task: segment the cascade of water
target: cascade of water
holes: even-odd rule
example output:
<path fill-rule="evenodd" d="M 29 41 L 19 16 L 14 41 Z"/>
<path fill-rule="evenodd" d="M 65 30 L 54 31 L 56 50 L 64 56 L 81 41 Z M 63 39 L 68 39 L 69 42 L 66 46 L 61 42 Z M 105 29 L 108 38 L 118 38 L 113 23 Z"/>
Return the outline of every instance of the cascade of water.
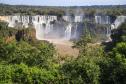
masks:
<path fill-rule="evenodd" d="M 95 16 L 95 22 L 99 24 L 101 23 L 101 16 Z"/>
<path fill-rule="evenodd" d="M 73 21 L 72 20 L 71 16 L 65 16 L 61 17 L 66 21 L 69 22 Z"/>
<path fill-rule="evenodd" d="M 44 30 L 45 34 L 47 34 L 53 29 L 50 23 L 50 22 L 54 20 L 53 17 L 49 16 L 48 15 L 45 27 L 45 32 Z"/>
<path fill-rule="evenodd" d="M 8 21 L 9 24 L 7 25 L 10 27 L 15 27 L 15 24 L 16 16 L 9 16 Z"/>
<path fill-rule="evenodd" d="M 57 32 L 57 35 L 62 36 L 62 34 L 60 32 L 63 30 L 62 27 L 60 29 L 60 25 L 58 29 L 57 27 L 55 31 L 53 27 L 53 24 L 50 22 L 53 22 L 55 19 L 57 22 L 57 16 L 41 16 L 38 15 L 34 16 L 8 16 L 7 22 L 10 24 L 7 26 L 12 27 L 18 26 L 17 25 L 17 23 L 21 23 L 21 26 L 25 27 L 26 29 L 29 25 L 29 23 L 32 23 L 35 28 L 36 32 L 36 38 L 39 40 L 41 40 L 51 35 L 53 35 L 54 35 L 55 38 L 56 33 L 55 35 L 56 32 Z M 74 18 L 70 16 L 63 16 L 63 19 L 70 23 L 69 25 L 65 27 L 65 32 L 64 30 L 65 36 L 65 38 L 68 40 L 72 38 L 76 38 L 77 32 L 77 23 L 73 29 L 72 28 L 72 22 L 82 22 L 83 18 L 82 16 L 75 16 L 75 18 Z M 56 36 L 56 38 L 57 37 L 59 36 Z M 61 22 L 60 24 L 62 24 Z M 63 25 L 65 25 L 64 23 Z M 53 37 L 53 36 L 50 36 L 52 37 Z"/>
<path fill-rule="evenodd" d="M 7 26 L 11 27 L 15 27 L 17 23 L 22 23 L 22 27 L 23 25 L 26 29 L 28 26 L 29 20 L 29 16 L 8 16 L 8 20 L 6 21 L 10 24 Z"/>
<path fill-rule="evenodd" d="M 42 24 L 38 23 L 34 23 L 35 28 L 36 32 L 36 37 L 38 40 L 42 40 L 44 37 L 44 29 Z"/>
<path fill-rule="evenodd" d="M 73 38 L 77 39 L 77 35 L 79 36 L 80 29 L 77 28 L 83 28 L 80 25 L 81 21 L 82 22 L 84 18 L 83 16 L 77 16 L 73 17 L 68 15 L 69 16 L 64 16 L 62 17 L 66 22 L 60 21 L 57 20 L 57 16 L 41 16 L 37 15 L 35 16 L 7 16 L 7 20 L 5 20 L 9 23 L 8 26 L 11 27 L 16 27 L 19 25 L 16 23 L 21 23 L 20 25 L 25 27 L 26 29 L 29 25 L 29 23 L 32 23 L 36 31 L 36 37 L 39 41 L 40 40 L 46 39 L 51 37 L 56 38 L 56 39 L 60 37 L 65 38 L 65 40 L 69 40 Z M 107 28 L 106 31 L 106 35 L 109 36 L 110 36 L 111 32 L 111 29 L 117 28 L 118 26 L 126 20 L 126 16 L 117 16 L 117 17 L 113 24 L 111 24 L 110 18 L 110 16 L 106 16 L 100 15 L 102 16 L 98 15 L 100 16 L 95 16 L 95 19 L 96 23 L 102 24 L 109 25 Z M 68 23 L 68 24 L 66 27 L 67 22 Z M 110 27 L 109 27 L 110 25 L 112 26 Z"/>
<path fill-rule="evenodd" d="M 108 16 L 95 16 L 95 22 L 99 24 L 110 24 L 110 17 Z"/>
<path fill-rule="evenodd" d="M 113 24 L 111 24 L 111 29 L 114 29 L 115 27 L 115 25 Z"/>
<path fill-rule="evenodd" d="M 53 28 L 51 27 L 53 27 L 50 23 L 46 23 L 45 32 L 45 34 L 48 34 Z"/>
<path fill-rule="evenodd" d="M 118 26 L 119 26 L 124 22 L 126 21 L 126 16 L 117 16 L 116 21 L 115 19 L 114 25 L 115 27 L 113 28 L 118 28 Z"/>
<path fill-rule="evenodd" d="M 21 16 L 21 20 L 22 18 L 21 22 L 22 22 L 24 27 L 27 28 L 29 23 L 29 16 Z"/>
<path fill-rule="evenodd" d="M 51 32 L 53 28 L 53 24 L 50 24 L 51 21 L 57 20 L 57 17 L 55 16 L 36 16 L 32 17 L 33 19 L 32 20 L 33 24 L 35 27 L 36 31 L 36 35 L 37 39 L 41 40 L 47 38 L 45 36 L 49 37 L 48 36 L 50 31 Z"/>
<path fill-rule="evenodd" d="M 106 30 L 106 36 L 108 36 L 108 38 L 111 34 L 111 26 L 108 26 Z"/>
<path fill-rule="evenodd" d="M 111 38 L 110 37 L 111 33 L 111 25 L 107 27 L 107 35 L 106 33 L 107 37 Z M 106 24 L 111 24 L 110 21 L 110 17 L 108 16 L 106 16 L 105 21 Z"/>
<path fill-rule="evenodd" d="M 83 16 L 75 16 L 75 17 L 74 21 L 77 22 L 82 22 L 83 20 Z"/>
<path fill-rule="evenodd" d="M 70 40 L 71 39 L 71 35 L 72 25 L 71 23 L 66 27 L 65 34 L 65 40 Z"/>
<path fill-rule="evenodd" d="M 104 23 L 109 24 L 110 24 L 110 17 L 108 16 L 106 16 L 106 22 Z"/>
<path fill-rule="evenodd" d="M 72 38 L 76 39 L 77 37 L 77 30 L 78 24 L 75 24 L 75 26 L 74 33 Z"/>
<path fill-rule="evenodd" d="M 38 40 L 42 40 L 44 37 L 44 28 L 39 16 L 33 16 L 32 18 L 32 22 L 35 28 L 36 32 L 36 37 Z"/>

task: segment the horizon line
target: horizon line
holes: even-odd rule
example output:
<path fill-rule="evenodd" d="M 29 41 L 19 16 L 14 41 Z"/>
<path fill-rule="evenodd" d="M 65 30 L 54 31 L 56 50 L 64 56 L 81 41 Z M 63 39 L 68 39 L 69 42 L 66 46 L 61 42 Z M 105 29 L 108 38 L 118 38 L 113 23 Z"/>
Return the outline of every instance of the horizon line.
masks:
<path fill-rule="evenodd" d="M 42 6 L 55 7 L 80 7 L 84 6 L 82 7 L 86 6 L 90 6 L 88 7 L 95 6 L 122 6 L 126 5 L 126 4 L 113 4 L 107 5 L 109 4 L 99 5 L 100 4 L 96 5 L 68 5 L 70 6 L 66 5 L 58 5 L 60 6 L 56 5 L 39 5 L 27 4 L 10 4 L 4 3 L 0 3 L 1 4 L 5 5 L 9 5 L 12 6 L 10 5 L 14 6 L 18 5 L 16 6 Z"/>

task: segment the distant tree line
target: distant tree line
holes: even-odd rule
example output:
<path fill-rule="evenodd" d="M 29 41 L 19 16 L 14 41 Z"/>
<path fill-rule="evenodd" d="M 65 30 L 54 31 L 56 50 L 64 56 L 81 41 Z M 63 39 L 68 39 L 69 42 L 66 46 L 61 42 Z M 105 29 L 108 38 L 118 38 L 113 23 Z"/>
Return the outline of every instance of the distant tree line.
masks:
<path fill-rule="evenodd" d="M 67 7 L 63 6 L 60 7 L 56 6 L 34 6 L 18 5 L 12 5 L 0 4 L 0 15 L 15 15 L 15 14 L 19 15 L 17 14 L 21 15 L 19 14 L 24 15 L 54 15 L 61 16 L 69 13 L 74 15 L 75 14 L 77 13 L 78 14 L 85 14 L 92 15 L 102 13 L 100 14 L 115 15 L 126 15 L 126 6 L 124 5 L 118 5 L 112 6 L 114 5 L 104 6 L 78 6 L 80 7 L 74 6 Z M 77 12 L 79 9 L 81 13 L 78 13 Z"/>

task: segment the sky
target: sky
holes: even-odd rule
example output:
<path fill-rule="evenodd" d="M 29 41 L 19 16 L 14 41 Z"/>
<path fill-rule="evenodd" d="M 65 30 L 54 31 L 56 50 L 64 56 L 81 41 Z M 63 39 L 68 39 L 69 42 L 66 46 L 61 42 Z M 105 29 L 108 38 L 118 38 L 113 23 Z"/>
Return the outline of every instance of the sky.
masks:
<path fill-rule="evenodd" d="M 0 3 L 10 4 L 15 5 L 33 5 L 48 6 L 84 6 L 99 5 L 122 5 L 126 4 L 126 0 L 0 0 Z"/>

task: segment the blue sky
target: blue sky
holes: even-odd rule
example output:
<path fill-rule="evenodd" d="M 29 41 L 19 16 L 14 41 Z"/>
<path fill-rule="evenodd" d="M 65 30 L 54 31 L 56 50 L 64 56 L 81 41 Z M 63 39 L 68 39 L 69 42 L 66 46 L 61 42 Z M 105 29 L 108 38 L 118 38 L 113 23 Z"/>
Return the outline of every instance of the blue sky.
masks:
<path fill-rule="evenodd" d="M 0 3 L 3 3 L 15 5 L 15 4 L 20 5 L 34 5 L 49 6 L 79 6 L 94 5 L 121 5 L 126 4 L 126 0 L 0 0 Z"/>

